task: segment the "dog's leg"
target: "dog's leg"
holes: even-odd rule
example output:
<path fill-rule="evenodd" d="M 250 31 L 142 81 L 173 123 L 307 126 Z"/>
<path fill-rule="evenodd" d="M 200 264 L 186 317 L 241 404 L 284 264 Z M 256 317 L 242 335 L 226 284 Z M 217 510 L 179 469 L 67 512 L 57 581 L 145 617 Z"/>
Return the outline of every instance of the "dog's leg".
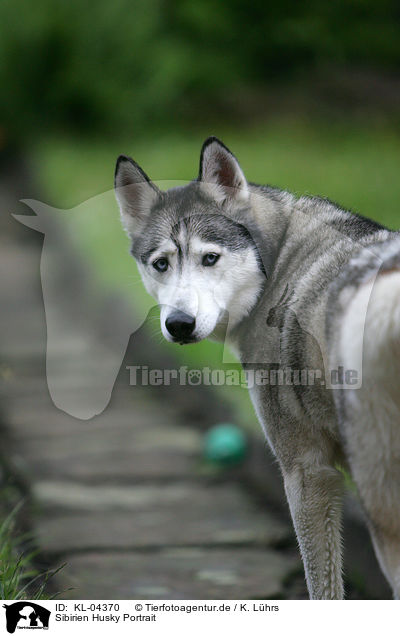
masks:
<path fill-rule="evenodd" d="M 375 403 L 378 396 L 376 390 L 366 382 L 366 386 L 357 391 L 351 402 L 354 411 L 348 413 L 345 424 L 346 446 L 350 467 L 366 517 L 376 555 L 382 570 L 392 588 L 395 597 L 400 599 L 400 442 L 399 438 L 400 424 L 394 403 L 387 394 L 379 396 L 385 398 L 382 404 Z M 359 408 L 355 408 L 358 400 Z"/>
<path fill-rule="evenodd" d="M 352 474 L 366 515 L 371 537 L 380 566 L 393 590 L 395 598 L 400 598 L 400 466 L 399 421 L 392 420 L 393 427 L 382 419 L 373 422 L 373 409 L 370 414 L 365 413 L 363 418 L 359 412 L 356 420 L 348 419 L 346 423 L 347 447 Z M 364 404 L 366 409 L 372 404 L 366 400 Z M 388 412 L 391 409 L 387 403 Z"/>
<path fill-rule="evenodd" d="M 399 437 L 400 423 L 395 402 L 391 400 L 389 395 L 380 393 L 380 398 L 384 397 L 383 403 L 377 404 L 377 392 L 367 383 L 356 393 L 358 398 L 352 400 L 353 412 L 348 414 L 345 427 L 347 452 L 352 474 L 365 512 L 374 548 L 381 568 L 393 590 L 395 598 L 400 598 L 400 442 Z M 357 399 L 359 403 L 359 409 L 355 408 Z"/>
<path fill-rule="evenodd" d="M 285 489 L 304 565 L 309 594 L 311 599 L 343 599 L 342 566 L 340 529 L 341 522 L 342 476 L 333 466 L 316 464 L 311 461 L 300 461 L 289 471 L 283 471 Z"/>

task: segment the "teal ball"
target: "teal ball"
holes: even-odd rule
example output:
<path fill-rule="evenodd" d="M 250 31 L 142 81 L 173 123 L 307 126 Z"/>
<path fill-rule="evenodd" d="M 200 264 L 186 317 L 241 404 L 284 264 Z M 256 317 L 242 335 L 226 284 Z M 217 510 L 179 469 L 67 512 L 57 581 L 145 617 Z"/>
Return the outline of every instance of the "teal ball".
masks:
<path fill-rule="evenodd" d="M 240 463 L 244 458 L 246 454 L 247 446 L 246 436 L 240 428 L 232 424 L 225 423 L 217 425 L 213 427 L 206 433 L 204 443 L 204 455 L 207 460 L 215 464 L 230 465 Z"/>

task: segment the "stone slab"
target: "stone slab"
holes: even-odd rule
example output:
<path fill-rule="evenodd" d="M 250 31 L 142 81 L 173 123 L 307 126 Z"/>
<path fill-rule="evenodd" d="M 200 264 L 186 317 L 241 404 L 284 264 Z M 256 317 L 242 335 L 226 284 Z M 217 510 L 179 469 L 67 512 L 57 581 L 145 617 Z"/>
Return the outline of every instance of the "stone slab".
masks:
<path fill-rule="evenodd" d="M 267 549 L 189 549 L 181 548 L 150 554 L 115 553 L 111 552 L 66 556 L 66 565 L 55 581 L 59 589 L 65 589 L 71 586 L 73 589 L 62 593 L 61 598 L 66 599 L 237 599 L 273 599 L 284 597 L 284 583 L 291 574 L 298 571 L 301 566 L 298 558 Z"/>
<path fill-rule="evenodd" d="M 41 507 L 41 514 L 36 515 L 36 532 L 41 550 L 45 552 L 62 552 L 78 550 L 147 548 L 160 546 L 215 545 L 271 545 L 287 540 L 292 534 L 290 527 L 280 521 L 266 510 L 259 508 L 247 494 L 234 484 L 213 484 L 179 483 L 147 485 L 138 485 L 134 487 L 86 487 L 78 484 L 45 482 L 35 486 L 33 492 L 34 497 Z"/>
<path fill-rule="evenodd" d="M 196 473 L 202 451 L 202 436 L 197 430 L 176 425 L 175 420 L 166 414 L 161 423 L 159 411 L 154 409 L 152 411 L 137 409 L 131 412 L 124 410 L 113 414 L 112 410 L 106 415 L 90 422 L 81 422 L 56 413 L 52 415 L 44 413 L 42 418 L 36 414 L 21 417 L 21 424 L 13 427 L 12 448 L 15 456 L 20 456 L 19 465 L 23 461 L 27 477 L 31 480 L 65 480 L 100 481 L 120 479 L 124 482 L 148 477 L 154 479 L 190 476 Z"/>

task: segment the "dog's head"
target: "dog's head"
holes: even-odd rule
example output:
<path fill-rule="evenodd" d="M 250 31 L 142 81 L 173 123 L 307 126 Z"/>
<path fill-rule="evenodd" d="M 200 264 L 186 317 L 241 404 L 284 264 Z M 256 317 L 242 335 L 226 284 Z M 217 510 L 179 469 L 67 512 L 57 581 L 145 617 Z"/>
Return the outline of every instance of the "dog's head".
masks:
<path fill-rule="evenodd" d="M 116 164 L 115 187 L 123 224 L 132 242 L 132 250 L 147 290 L 161 306 L 161 328 L 166 340 L 183 344 L 202 340 L 226 327 L 230 329 L 236 325 L 251 311 L 258 299 L 265 276 L 261 259 L 249 223 L 250 194 L 248 184 L 236 159 L 226 147 L 215 138 L 209 138 L 202 147 L 199 177 L 187 185 L 161 192 L 133 160 L 121 155 Z"/>

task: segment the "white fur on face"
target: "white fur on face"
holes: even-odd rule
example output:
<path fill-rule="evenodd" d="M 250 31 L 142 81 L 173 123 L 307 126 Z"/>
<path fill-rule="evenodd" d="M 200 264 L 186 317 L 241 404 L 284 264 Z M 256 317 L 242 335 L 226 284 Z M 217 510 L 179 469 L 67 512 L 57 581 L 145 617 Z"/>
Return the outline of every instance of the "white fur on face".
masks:
<path fill-rule="evenodd" d="M 250 247 L 233 251 L 217 244 L 202 241 L 196 235 L 186 239 L 187 251 L 179 262 L 177 247 L 172 241 L 168 240 L 152 256 L 149 265 L 139 264 L 139 269 L 148 292 L 155 297 L 161 307 L 160 321 L 163 335 L 169 341 L 174 341 L 165 325 L 167 318 L 177 310 L 194 317 L 196 321 L 193 338 L 198 341 L 208 337 L 228 318 L 228 331 L 247 315 L 254 306 L 258 298 L 264 277 L 259 268 L 254 250 Z M 159 273 L 151 264 L 160 257 L 168 258 L 169 266 L 167 272 Z M 204 266 L 201 261 L 206 253 L 214 253 L 221 256 L 214 266 Z M 180 244 L 185 244 L 184 237 L 179 237 Z"/>

